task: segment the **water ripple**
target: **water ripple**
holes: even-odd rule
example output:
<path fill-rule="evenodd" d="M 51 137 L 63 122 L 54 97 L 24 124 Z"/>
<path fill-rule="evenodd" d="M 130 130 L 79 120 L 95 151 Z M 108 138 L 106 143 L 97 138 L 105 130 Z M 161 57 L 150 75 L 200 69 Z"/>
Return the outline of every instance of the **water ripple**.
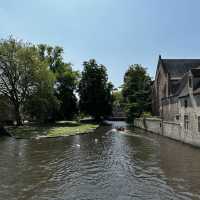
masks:
<path fill-rule="evenodd" d="M 184 199 L 200 199 L 200 157 L 199 150 L 190 147 L 158 136 L 131 130 L 124 134 L 116 132 L 107 132 L 107 128 L 100 128 L 97 133 L 60 139 L 22 140 L 5 139 L 0 142 L 0 200 L 13 200 L 17 199 L 24 200 L 41 200 L 45 199 L 52 200 L 109 200 L 137 200 Z"/>

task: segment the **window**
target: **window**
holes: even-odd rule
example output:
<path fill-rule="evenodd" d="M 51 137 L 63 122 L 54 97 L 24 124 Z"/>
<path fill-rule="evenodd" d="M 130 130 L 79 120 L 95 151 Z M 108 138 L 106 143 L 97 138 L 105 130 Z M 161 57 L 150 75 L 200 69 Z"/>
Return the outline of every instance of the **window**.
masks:
<path fill-rule="evenodd" d="M 188 115 L 184 115 L 184 129 L 187 130 L 189 129 L 189 119 Z"/>
<path fill-rule="evenodd" d="M 192 79 L 193 78 L 189 77 L 189 87 L 192 88 Z"/>
<path fill-rule="evenodd" d="M 200 133 L 200 116 L 198 116 L 198 130 Z"/>
<path fill-rule="evenodd" d="M 188 106 L 188 101 L 186 100 L 184 100 L 184 107 L 187 108 Z"/>
<path fill-rule="evenodd" d="M 179 115 L 176 115 L 176 119 L 178 122 L 179 118 Z"/>

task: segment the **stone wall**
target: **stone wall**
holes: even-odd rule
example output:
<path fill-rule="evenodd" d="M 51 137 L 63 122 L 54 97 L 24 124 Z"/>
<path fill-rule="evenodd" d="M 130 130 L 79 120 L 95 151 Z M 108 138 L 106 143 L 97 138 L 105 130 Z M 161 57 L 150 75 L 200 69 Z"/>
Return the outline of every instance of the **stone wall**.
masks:
<path fill-rule="evenodd" d="M 163 121 L 162 124 L 162 130 L 161 134 L 167 137 L 177 140 L 183 141 L 183 138 L 181 136 L 181 128 L 180 124 L 175 122 Z"/>
<path fill-rule="evenodd" d="M 161 119 L 157 118 L 138 118 L 137 120 L 136 118 L 134 123 L 135 127 L 136 127 L 147 130 L 147 131 L 159 134 L 161 133 Z"/>
<path fill-rule="evenodd" d="M 165 136 L 185 143 L 200 147 L 200 134 L 195 134 L 190 131 L 185 131 L 183 126 L 180 123 L 167 121 L 162 121 L 161 119 L 157 118 L 137 118 L 139 119 L 135 119 L 134 126 L 135 124 L 135 127 L 143 129 L 150 132 Z"/>
<path fill-rule="evenodd" d="M 163 104 L 163 111 L 162 109 L 163 115 L 162 113 L 163 120 L 168 121 L 174 121 L 176 120 L 176 116 L 180 114 L 179 113 L 178 98 L 176 97 L 169 97 L 167 98 L 166 98 L 162 100 Z"/>

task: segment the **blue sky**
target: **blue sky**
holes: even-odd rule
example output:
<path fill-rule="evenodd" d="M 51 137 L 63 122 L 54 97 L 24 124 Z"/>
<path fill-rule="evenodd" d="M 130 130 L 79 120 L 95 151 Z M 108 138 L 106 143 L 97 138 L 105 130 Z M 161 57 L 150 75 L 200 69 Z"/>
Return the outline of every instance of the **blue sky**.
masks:
<path fill-rule="evenodd" d="M 95 58 L 97 62 L 107 66 L 110 80 L 118 87 L 123 81 L 123 76 L 129 65 L 137 63 L 147 67 L 150 75 L 154 77 L 157 62 L 159 53 L 166 58 L 200 58 L 200 16 L 199 12 L 200 4 L 200 0 L 0 0 L 0 38 L 5 38 L 11 34 L 16 37 L 22 39 L 35 43 L 47 43 L 53 45 L 59 45 L 65 48 L 65 60 L 73 63 L 75 69 L 82 70 L 82 62 L 91 58 Z"/>

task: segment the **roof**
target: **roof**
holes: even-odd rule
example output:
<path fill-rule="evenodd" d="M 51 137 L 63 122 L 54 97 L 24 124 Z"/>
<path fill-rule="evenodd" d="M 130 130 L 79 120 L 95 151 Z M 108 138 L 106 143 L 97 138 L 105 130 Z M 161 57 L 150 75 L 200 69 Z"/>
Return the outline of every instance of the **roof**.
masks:
<path fill-rule="evenodd" d="M 193 94 L 195 95 L 199 95 L 200 93 L 200 88 L 198 88 L 194 90 Z"/>
<path fill-rule="evenodd" d="M 200 77 L 200 68 L 198 67 L 199 68 L 195 68 L 191 69 L 191 74 L 192 72 L 193 77 Z"/>
<path fill-rule="evenodd" d="M 188 96 L 189 94 L 188 86 L 187 86 L 190 75 L 189 71 L 188 73 L 185 74 L 180 82 L 180 84 L 178 89 L 174 95 L 177 96 L 179 96 L 179 98 L 182 97 Z M 197 80 L 193 80 L 193 94 L 195 95 L 200 94 L 200 81 L 198 78 Z"/>
<path fill-rule="evenodd" d="M 188 82 L 189 77 L 189 73 L 186 73 L 183 77 L 181 81 L 180 80 L 180 85 L 178 89 L 175 94 L 175 95 L 180 97 L 187 96 L 189 94 L 188 87 L 186 87 L 186 86 Z"/>
<path fill-rule="evenodd" d="M 200 59 L 161 59 L 162 64 L 165 71 L 169 73 L 171 77 L 181 77 L 186 73 L 193 68 L 198 68 L 200 65 Z"/>

